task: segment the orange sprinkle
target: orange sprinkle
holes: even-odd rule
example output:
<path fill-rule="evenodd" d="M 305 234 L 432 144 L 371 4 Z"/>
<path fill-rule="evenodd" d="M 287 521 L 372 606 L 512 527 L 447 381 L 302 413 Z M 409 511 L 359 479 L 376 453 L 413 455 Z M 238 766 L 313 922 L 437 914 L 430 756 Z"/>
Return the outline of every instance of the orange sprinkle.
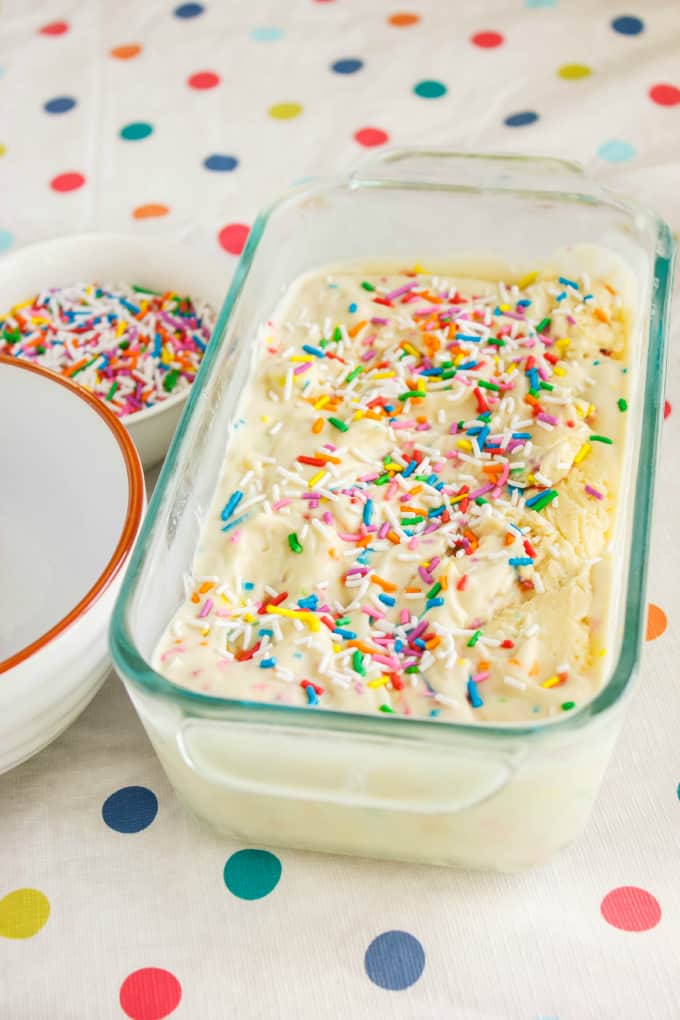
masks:
<path fill-rule="evenodd" d="M 397 590 L 397 586 L 376 574 L 372 574 L 370 578 L 372 582 L 376 584 L 381 588 L 387 593 L 393 592 Z"/>
<path fill-rule="evenodd" d="M 514 658 L 508 658 L 507 662 L 510 664 L 520 667 L 521 667 L 521 665 L 520 661 L 513 657 Z"/>
<path fill-rule="evenodd" d="M 360 640 L 351 640 L 346 642 L 346 647 L 350 647 L 355 648 L 364 653 L 371 655 L 376 653 L 380 654 L 380 649 L 372 646 Z"/>
<path fill-rule="evenodd" d="M 200 594 L 204 594 L 211 590 L 214 586 L 214 582 L 206 581 L 199 587 L 198 592 Z"/>
<path fill-rule="evenodd" d="M 390 530 L 386 536 L 391 543 L 396 545 L 400 545 L 400 539 L 398 535 L 394 531 Z"/>
<path fill-rule="evenodd" d="M 505 546 L 508 546 L 514 543 L 515 539 L 514 534 L 508 532 L 505 536 L 504 541 Z"/>
<path fill-rule="evenodd" d="M 435 635 L 435 636 L 426 642 L 426 649 L 430 650 L 437 647 L 441 642 L 441 638 L 439 635 Z"/>
<path fill-rule="evenodd" d="M 609 323 L 610 319 L 606 312 L 599 308 L 596 308 L 593 313 L 596 318 L 600 321 L 604 323 Z"/>
<path fill-rule="evenodd" d="M 191 597 L 191 601 L 194 603 L 199 603 L 200 599 L 197 593 L 195 592 L 194 592 Z"/>
<path fill-rule="evenodd" d="M 363 320 L 356 323 L 352 328 L 348 330 L 348 334 L 350 338 L 355 338 L 358 334 L 367 324 L 367 320 Z"/>
<path fill-rule="evenodd" d="M 332 558 L 337 560 L 339 558 L 337 552 L 334 548 L 330 548 L 328 551 L 329 556 Z"/>
<path fill-rule="evenodd" d="M 87 364 L 88 358 L 83 358 L 77 362 L 67 370 L 66 375 L 70 377 L 74 376 L 77 371 L 85 365 Z"/>
<path fill-rule="evenodd" d="M 317 458 L 322 460 L 326 463 L 341 464 L 341 459 L 321 452 L 317 452 L 313 455 Z"/>
<path fill-rule="evenodd" d="M 409 496 L 416 495 L 422 491 L 423 486 L 419 483 L 411 488 L 408 493 Z"/>
<path fill-rule="evenodd" d="M 324 418 L 317 418 L 313 423 L 311 431 L 316 434 L 320 433 L 323 428 L 324 424 Z"/>
<path fill-rule="evenodd" d="M 364 417 L 379 421 L 384 415 L 379 414 L 372 410 L 365 412 Z"/>
<path fill-rule="evenodd" d="M 607 283 L 603 284 L 607 290 L 613 295 L 617 295 L 617 290 Z"/>
<path fill-rule="evenodd" d="M 416 593 L 421 593 L 421 589 L 419 587 L 415 587 L 409 586 L 404 589 L 405 593 L 413 594 Z"/>
<path fill-rule="evenodd" d="M 538 675 L 539 671 L 540 671 L 538 662 L 534 662 L 529 672 L 529 676 L 534 676 Z"/>
<path fill-rule="evenodd" d="M 486 660 L 482 660 L 478 662 L 477 667 L 479 671 L 486 671 L 490 669 L 490 662 Z"/>
<path fill-rule="evenodd" d="M 440 574 L 438 579 L 440 584 L 441 591 L 448 591 L 448 575 L 444 573 Z"/>

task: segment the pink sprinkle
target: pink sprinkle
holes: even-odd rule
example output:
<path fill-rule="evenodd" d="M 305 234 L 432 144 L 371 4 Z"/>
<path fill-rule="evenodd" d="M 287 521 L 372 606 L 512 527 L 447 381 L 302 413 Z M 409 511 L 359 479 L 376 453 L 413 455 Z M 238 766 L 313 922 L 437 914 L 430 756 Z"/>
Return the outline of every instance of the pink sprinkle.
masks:
<path fill-rule="evenodd" d="M 418 287 L 419 285 L 416 279 L 405 284 L 385 295 L 386 300 L 392 301 Z"/>
<path fill-rule="evenodd" d="M 277 511 L 290 504 L 293 501 L 289 498 L 285 498 L 278 501 L 272 505 L 272 510 Z"/>
<path fill-rule="evenodd" d="M 376 618 L 381 619 L 385 618 L 385 613 L 373 606 L 368 605 L 361 607 L 361 612 L 368 616 Z"/>
<path fill-rule="evenodd" d="M 587 494 L 588 494 L 599 500 L 604 498 L 603 494 L 593 487 L 587 484 L 584 487 Z"/>
<path fill-rule="evenodd" d="M 477 673 L 472 676 L 472 680 L 476 683 L 480 683 L 487 679 L 490 675 L 490 671 L 486 670 L 487 671 L 482 671 Z"/>
<path fill-rule="evenodd" d="M 178 645 L 180 646 L 175 646 L 162 654 L 161 659 L 162 664 L 169 658 L 170 658 L 176 654 L 181 653 L 186 651 L 186 647 L 182 645 Z"/>
<path fill-rule="evenodd" d="M 324 511 L 322 518 L 323 522 L 328 525 L 332 525 L 333 521 L 332 514 L 328 511 Z"/>
<path fill-rule="evenodd" d="M 389 324 L 389 319 L 381 317 L 372 317 L 370 320 L 371 324 L 378 325 L 385 325 Z"/>
<path fill-rule="evenodd" d="M 418 572 L 421 578 L 426 584 L 431 585 L 434 583 L 434 578 L 424 566 L 420 565 L 418 568 Z"/>
<path fill-rule="evenodd" d="M 413 536 L 407 544 L 407 548 L 411 551 L 416 551 L 418 544 L 418 536 Z"/>
<path fill-rule="evenodd" d="M 458 424 L 459 423 L 455 422 L 450 426 L 449 430 L 449 434 L 452 435 L 456 435 L 458 431 Z"/>
<path fill-rule="evenodd" d="M 558 420 L 555 416 L 548 414 L 544 412 L 540 412 L 537 416 L 537 419 L 546 423 L 554 426 L 558 424 Z"/>
<path fill-rule="evenodd" d="M 230 542 L 233 544 L 237 544 L 241 537 L 242 533 L 240 529 L 235 530 L 230 536 Z"/>
<path fill-rule="evenodd" d="M 567 314 L 566 318 L 570 325 L 576 325 L 576 319 L 572 316 L 568 314 Z"/>
<path fill-rule="evenodd" d="M 381 653 L 375 653 L 372 655 L 373 660 L 387 666 L 392 670 L 399 669 L 399 660 L 395 657 L 391 657 L 384 655 Z"/>
<path fill-rule="evenodd" d="M 364 362 L 370 361 L 374 357 L 376 352 L 372 349 L 368 350 L 362 355 L 361 360 Z"/>
<path fill-rule="evenodd" d="M 409 613 L 407 609 L 403 608 L 400 613 L 400 621 L 402 625 L 408 624 L 410 619 Z"/>
<path fill-rule="evenodd" d="M 380 527 L 378 531 L 378 539 L 384 539 L 387 535 L 390 529 L 389 522 L 385 521 Z"/>
<path fill-rule="evenodd" d="M 390 483 L 387 489 L 386 496 L 387 499 L 392 499 L 396 494 L 398 490 L 398 485 L 397 481 L 393 479 Z"/>
<path fill-rule="evenodd" d="M 312 362 L 304 362 L 304 363 L 297 365 L 293 372 L 295 376 L 299 375 L 307 371 L 312 366 Z"/>
<path fill-rule="evenodd" d="M 215 615 L 220 618 L 224 618 L 232 616 L 232 611 L 229 609 L 223 608 L 225 609 L 220 609 L 216 610 Z"/>
<path fill-rule="evenodd" d="M 362 476 L 360 476 L 358 480 L 362 482 L 371 482 L 380 477 L 380 472 L 372 472 Z"/>
<path fill-rule="evenodd" d="M 334 452 L 337 450 L 337 446 L 330 442 L 326 442 L 328 443 L 323 444 L 323 449 L 329 450 L 330 452 Z"/>

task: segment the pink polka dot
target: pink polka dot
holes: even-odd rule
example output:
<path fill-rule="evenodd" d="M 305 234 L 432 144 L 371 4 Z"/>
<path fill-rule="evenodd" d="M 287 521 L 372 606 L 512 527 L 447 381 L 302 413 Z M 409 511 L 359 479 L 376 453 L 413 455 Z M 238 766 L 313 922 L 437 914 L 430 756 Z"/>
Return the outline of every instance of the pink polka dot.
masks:
<path fill-rule="evenodd" d="M 218 240 L 221 247 L 226 251 L 234 255 L 240 255 L 244 247 L 248 237 L 250 229 L 248 225 L 240 223 L 232 223 L 225 226 L 219 231 Z"/>
<path fill-rule="evenodd" d="M 65 21 L 55 21 L 42 26 L 39 30 L 40 34 L 51 36 L 58 36 L 67 32 L 69 28 L 69 24 Z"/>
<path fill-rule="evenodd" d="M 50 182 L 50 186 L 54 191 L 61 192 L 69 192 L 78 189 L 83 186 L 85 182 L 85 178 L 82 174 L 75 172 L 65 172 L 52 178 Z"/>
<path fill-rule="evenodd" d="M 173 974 L 162 968 L 149 967 L 140 969 L 129 974 L 123 982 L 120 989 L 120 1006 L 131 1020 L 162 1020 L 173 1012 L 179 1004 L 182 994 L 181 984 Z"/>
<path fill-rule="evenodd" d="M 358 130 L 354 135 L 354 139 L 361 145 L 365 147 L 375 147 L 386 143 L 389 139 L 389 135 L 384 131 L 380 129 L 372 127 L 368 127 Z"/>
<path fill-rule="evenodd" d="M 664 402 L 664 419 L 666 419 L 670 416 L 672 409 L 671 403 L 667 399 Z"/>
<path fill-rule="evenodd" d="M 647 931 L 655 927 L 661 919 L 661 908 L 656 898 L 649 892 L 641 888 L 633 886 L 624 886 L 613 889 L 605 896 L 601 904 L 601 913 L 605 920 L 611 925 L 621 930 L 633 932 Z"/>
<path fill-rule="evenodd" d="M 481 48 L 494 48 L 500 46 L 504 42 L 504 38 L 500 33 L 493 31 L 484 31 L 473 34 L 470 40 L 472 44 Z"/>
<path fill-rule="evenodd" d="M 203 71 L 191 75 L 187 80 L 188 87 L 198 90 L 206 90 L 214 88 L 219 84 L 221 79 L 216 73 L 209 71 Z"/>
<path fill-rule="evenodd" d="M 674 106 L 680 104 L 680 88 L 666 83 L 661 83 L 650 88 L 649 95 L 653 102 L 662 106 Z"/>

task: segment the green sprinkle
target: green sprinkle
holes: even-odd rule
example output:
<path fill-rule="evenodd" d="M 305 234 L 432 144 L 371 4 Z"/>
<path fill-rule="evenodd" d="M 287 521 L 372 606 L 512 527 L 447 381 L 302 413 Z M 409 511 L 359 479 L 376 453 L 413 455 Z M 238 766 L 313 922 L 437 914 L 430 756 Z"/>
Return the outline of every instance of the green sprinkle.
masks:
<path fill-rule="evenodd" d="M 419 671 L 419 666 L 417 665 L 412 665 L 405 668 L 404 672 L 408 674 L 412 674 L 420 672 Z"/>
<path fill-rule="evenodd" d="M 357 649 L 353 652 L 352 661 L 354 671 L 363 676 L 364 676 L 366 672 L 363 663 L 363 654 Z"/>
<path fill-rule="evenodd" d="M 375 287 L 374 285 L 367 281 L 362 281 L 361 286 L 365 291 L 371 292 L 375 291 Z"/>
<path fill-rule="evenodd" d="M 549 317 L 545 317 L 540 321 L 536 327 L 537 333 L 541 333 L 550 326 L 551 320 Z"/>
<path fill-rule="evenodd" d="M 46 352 L 46 348 L 41 345 L 36 348 L 37 353 L 40 355 L 44 354 Z"/>
<path fill-rule="evenodd" d="M 339 326 L 336 326 L 333 333 L 332 340 L 339 343 L 342 339 L 342 332 Z"/>
<path fill-rule="evenodd" d="M 561 704 L 561 709 L 565 711 L 569 711 L 575 707 L 575 702 L 573 701 L 567 701 Z"/>
<path fill-rule="evenodd" d="M 480 506 L 484 505 L 488 503 L 487 499 L 483 497 L 477 497 L 475 500 L 475 504 L 479 506 Z"/>
<path fill-rule="evenodd" d="M 350 617 L 345 616 L 336 620 L 336 626 L 344 626 L 350 623 L 351 621 Z"/>
<path fill-rule="evenodd" d="M 407 391 L 399 395 L 398 399 L 401 401 L 405 401 L 410 398 L 423 398 L 427 396 L 426 392 L 417 390 L 410 390 L 412 391 Z"/>
<path fill-rule="evenodd" d="M 498 392 L 500 388 L 497 384 L 485 381 L 487 380 L 479 379 L 477 383 L 479 387 L 485 389 Z"/>
<path fill-rule="evenodd" d="M 441 380 L 447 380 L 453 378 L 456 374 L 457 370 L 454 368 L 447 368 L 442 371 Z"/>
<path fill-rule="evenodd" d="M 426 519 L 422 516 L 416 516 L 409 518 L 402 518 L 401 522 L 401 526 L 417 525 Z"/>
<path fill-rule="evenodd" d="M 112 400 L 119 386 L 119 382 L 115 381 L 111 386 L 105 398 L 108 401 Z"/>
<path fill-rule="evenodd" d="M 331 341 L 328 339 L 323 339 L 319 342 L 319 346 L 321 349 L 325 349 Z"/>
<path fill-rule="evenodd" d="M 375 480 L 373 484 L 377 486 L 381 486 L 386 484 L 390 481 L 390 477 L 389 473 L 385 473 Z"/>
<path fill-rule="evenodd" d="M 628 404 L 625 398 L 621 397 L 617 402 L 618 407 L 621 412 L 625 412 L 628 408 Z"/>
<path fill-rule="evenodd" d="M 81 372 L 86 369 L 96 361 L 97 361 L 100 356 L 96 355 L 92 358 L 73 372 L 71 373 L 70 377 L 73 378 Z"/>
<path fill-rule="evenodd" d="M 363 366 L 357 365 L 348 375 L 345 381 L 346 385 L 347 384 L 351 383 L 357 376 L 363 372 Z"/>
<path fill-rule="evenodd" d="M 436 582 L 431 589 L 427 592 L 426 597 L 428 600 L 437 596 L 441 590 L 441 586 L 440 582 Z"/>
<path fill-rule="evenodd" d="M 552 391 L 554 390 L 554 386 L 548 382 L 542 381 L 540 383 L 540 388 L 547 391 Z"/>
<path fill-rule="evenodd" d="M 328 420 L 331 425 L 337 429 L 342 432 L 347 432 L 349 427 L 346 423 L 334 417 L 329 417 Z"/>
<path fill-rule="evenodd" d="M 165 377 L 163 381 L 163 387 L 166 392 L 171 392 L 174 388 L 180 376 L 180 369 L 172 369 Z"/>
<path fill-rule="evenodd" d="M 130 344 L 129 340 L 122 340 L 118 345 L 119 349 L 124 350 L 128 348 Z"/>
<path fill-rule="evenodd" d="M 501 347 L 506 345 L 506 341 L 502 339 L 498 338 L 491 338 L 486 342 L 490 345 Z"/>
<path fill-rule="evenodd" d="M 157 291 L 138 285 L 132 285 L 132 290 L 138 293 L 151 294 L 149 295 L 160 296 L 162 292 Z"/>
<path fill-rule="evenodd" d="M 603 443 L 608 445 L 612 445 L 613 441 L 611 438 L 599 435 L 589 435 L 589 441 L 594 442 L 598 442 Z"/>
<path fill-rule="evenodd" d="M 538 501 L 532 505 L 532 509 L 537 512 L 539 512 L 543 509 L 557 497 L 558 493 L 554 490 L 549 490 L 544 493 Z"/>
<path fill-rule="evenodd" d="M 381 704 L 383 705 L 379 706 L 379 710 L 382 712 L 391 714 L 395 714 L 394 709 L 388 705 L 386 704 Z"/>
<path fill-rule="evenodd" d="M 21 339 L 21 334 L 19 329 L 11 330 L 9 328 L 5 328 L 3 335 L 6 342 L 13 344 L 17 342 Z"/>
<path fill-rule="evenodd" d="M 470 638 L 467 643 L 467 647 L 474 647 L 482 634 L 482 630 L 476 630 Z"/>
<path fill-rule="evenodd" d="M 288 541 L 290 548 L 293 552 L 298 554 L 303 552 L 303 548 L 295 532 L 288 534 Z"/>

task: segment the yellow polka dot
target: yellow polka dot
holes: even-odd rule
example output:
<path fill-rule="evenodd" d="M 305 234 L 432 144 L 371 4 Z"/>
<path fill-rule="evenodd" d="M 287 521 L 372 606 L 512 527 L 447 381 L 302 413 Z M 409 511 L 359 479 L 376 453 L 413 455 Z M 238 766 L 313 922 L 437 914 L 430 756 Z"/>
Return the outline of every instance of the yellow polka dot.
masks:
<path fill-rule="evenodd" d="M 567 80 L 575 80 L 587 77 L 592 73 L 590 68 L 581 64 L 567 64 L 561 66 L 557 72 L 558 76 Z"/>
<path fill-rule="evenodd" d="M 4 144 L 0 143 L 0 157 L 2 157 L 6 152 L 6 148 Z"/>
<path fill-rule="evenodd" d="M 667 627 L 667 618 L 665 612 L 657 605 L 650 603 L 648 606 L 648 611 L 646 633 L 646 640 L 651 641 L 661 636 L 665 631 Z"/>
<path fill-rule="evenodd" d="M 276 104 L 270 107 L 268 112 L 271 117 L 275 119 L 291 119 L 296 117 L 301 113 L 303 108 L 300 104 L 291 102 L 285 102 Z"/>
<path fill-rule="evenodd" d="M 0 900 L 0 935 L 7 938 L 18 939 L 30 938 L 38 933 L 46 923 L 50 914 L 50 906 L 49 901 L 45 895 L 37 889 L 29 888 L 15 889 Z"/>

